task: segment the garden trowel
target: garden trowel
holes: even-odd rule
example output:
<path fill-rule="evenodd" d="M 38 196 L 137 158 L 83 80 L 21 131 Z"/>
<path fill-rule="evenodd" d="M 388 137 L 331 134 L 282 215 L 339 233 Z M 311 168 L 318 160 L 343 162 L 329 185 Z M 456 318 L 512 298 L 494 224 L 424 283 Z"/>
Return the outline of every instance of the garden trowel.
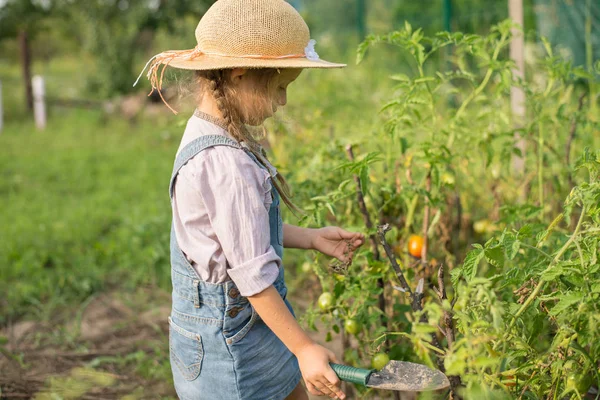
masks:
<path fill-rule="evenodd" d="M 433 370 L 423 365 L 410 362 L 398 361 L 389 361 L 384 368 L 379 371 L 375 369 L 364 369 L 338 364 L 330 363 L 331 366 L 341 380 L 374 388 L 379 389 L 410 392 L 433 391 L 447 389 L 450 385 L 449 381 L 445 374 L 437 370 Z"/>

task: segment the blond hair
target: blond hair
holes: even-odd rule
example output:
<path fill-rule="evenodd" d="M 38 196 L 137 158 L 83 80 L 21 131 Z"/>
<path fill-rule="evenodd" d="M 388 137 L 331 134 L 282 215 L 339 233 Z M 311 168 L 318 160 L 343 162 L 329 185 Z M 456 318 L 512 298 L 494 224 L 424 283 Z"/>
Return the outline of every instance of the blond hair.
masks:
<path fill-rule="evenodd" d="M 261 164 L 269 171 L 267 156 L 255 137 L 246 126 L 243 118 L 244 104 L 240 104 L 235 88 L 230 83 L 231 69 L 223 69 L 219 70 L 197 70 L 195 74 L 196 82 L 200 85 L 201 89 L 197 97 L 198 105 L 203 97 L 207 92 L 213 97 L 231 136 L 240 143 L 245 143 L 250 151 Z M 257 100 L 270 104 L 271 100 L 268 96 L 269 88 L 279 70 L 266 67 L 259 69 L 249 69 L 247 73 L 255 79 L 259 87 L 256 92 Z M 288 185 L 284 177 L 278 172 L 271 180 L 282 199 L 294 215 L 303 214 L 302 210 L 291 201 L 292 196 Z"/>

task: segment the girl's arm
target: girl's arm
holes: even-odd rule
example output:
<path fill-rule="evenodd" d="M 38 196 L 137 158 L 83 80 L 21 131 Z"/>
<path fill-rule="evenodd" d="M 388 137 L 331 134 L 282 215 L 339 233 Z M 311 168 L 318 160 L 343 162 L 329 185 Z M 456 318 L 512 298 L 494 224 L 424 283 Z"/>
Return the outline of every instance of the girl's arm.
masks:
<path fill-rule="evenodd" d="M 345 395 L 340 389 L 340 381 L 328 362 L 339 363 L 334 353 L 314 342 L 300 326 L 275 288 L 271 286 L 256 295 L 247 297 L 251 304 L 266 324 L 284 344 L 298 359 L 301 371 L 309 392 L 317 395 L 321 393 L 329 396 L 344 399 Z"/>
<path fill-rule="evenodd" d="M 284 224 L 283 229 L 283 245 L 287 248 L 310 249 L 317 250 L 326 255 L 337 258 L 342 261 L 346 261 L 348 257 L 352 257 L 353 252 L 364 243 L 365 237 L 362 233 L 350 232 L 338 227 L 330 226 L 317 229 L 304 228 L 288 224 Z"/>
<path fill-rule="evenodd" d="M 305 228 L 288 224 L 283 224 L 283 246 L 286 248 L 309 249 L 313 249 L 313 241 L 316 234 L 317 229 Z"/>

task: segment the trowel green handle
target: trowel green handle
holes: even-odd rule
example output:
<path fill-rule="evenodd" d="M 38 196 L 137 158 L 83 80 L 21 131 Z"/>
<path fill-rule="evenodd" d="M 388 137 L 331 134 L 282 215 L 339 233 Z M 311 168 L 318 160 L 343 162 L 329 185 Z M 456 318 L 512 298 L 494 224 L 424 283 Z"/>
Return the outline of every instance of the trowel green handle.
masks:
<path fill-rule="evenodd" d="M 357 368 L 345 365 L 330 363 L 330 365 L 334 371 L 337 375 L 339 379 L 345 381 L 366 386 L 366 385 L 371 374 L 377 370 L 373 369 L 373 370 Z"/>

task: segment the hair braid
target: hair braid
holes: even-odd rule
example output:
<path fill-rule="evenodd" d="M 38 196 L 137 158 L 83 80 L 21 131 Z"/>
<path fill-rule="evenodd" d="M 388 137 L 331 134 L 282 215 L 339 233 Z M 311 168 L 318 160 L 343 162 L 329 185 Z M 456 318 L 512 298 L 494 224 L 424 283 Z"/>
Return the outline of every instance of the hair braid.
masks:
<path fill-rule="evenodd" d="M 267 155 L 257 141 L 242 122 L 238 112 L 228 97 L 229 91 L 225 90 L 225 70 L 212 70 L 205 73 L 198 71 L 198 77 L 206 79 L 208 84 L 208 88 L 226 124 L 228 132 L 232 135 L 234 139 L 241 143 L 246 143 L 247 147 L 259 162 L 269 171 Z M 284 177 L 279 172 L 275 176 L 271 176 L 271 181 L 280 195 L 282 199 L 295 216 L 305 213 L 291 201 L 291 194 L 290 189 Z"/>

